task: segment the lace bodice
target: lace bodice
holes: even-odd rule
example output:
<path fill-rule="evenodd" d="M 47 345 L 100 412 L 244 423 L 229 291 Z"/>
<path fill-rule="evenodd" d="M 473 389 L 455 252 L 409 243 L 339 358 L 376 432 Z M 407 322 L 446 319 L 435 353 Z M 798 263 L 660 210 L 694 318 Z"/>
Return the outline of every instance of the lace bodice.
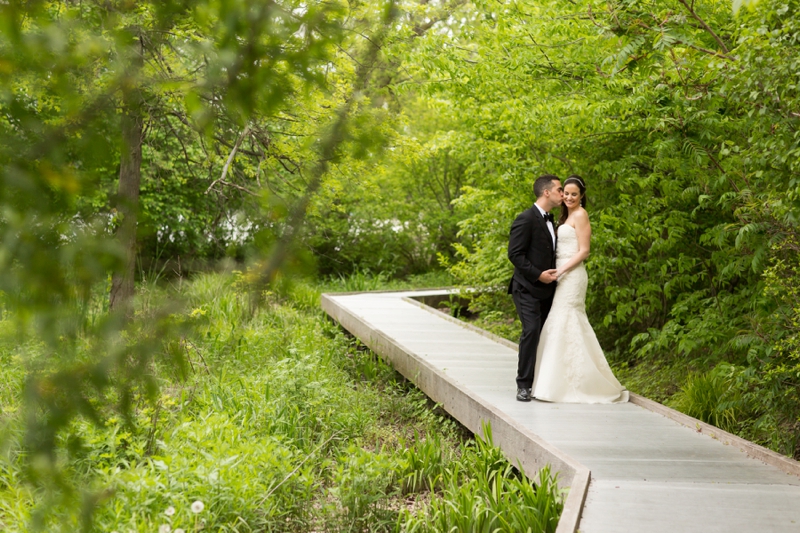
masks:
<path fill-rule="evenodd" d="M 560 224 L 557 229 L 558 235 L 558 239 L 556 253 L 556 259 L 557 267 L 559 267 L 565 263 L 574 255 L 578 252 L 579 247 L 576 230 L 571 226 L 567 224 Z"/>
<path fill-rule="evenodd" d="M 585 297 L 588 284 L 588 277 L 583 262 L 559 278 L 556 292 L 562 294 L 556 298 L 554 302 L 579 307 L 582 311 L 585 307 Z M 577 253 L 579 248 L 576 230 L 568 224 L 563 224 L 558 227 L 558 240 L 556 252 L 556 265 L 558 269 Z"/>

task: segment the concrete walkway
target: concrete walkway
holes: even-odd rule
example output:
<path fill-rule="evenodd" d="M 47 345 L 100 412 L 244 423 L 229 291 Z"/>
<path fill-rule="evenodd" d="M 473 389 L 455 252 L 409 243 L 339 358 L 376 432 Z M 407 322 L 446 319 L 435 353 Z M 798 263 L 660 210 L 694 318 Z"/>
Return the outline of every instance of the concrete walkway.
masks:
<path fill-rule="evenodd" d="M 631 403 L 616 405 L 580 405 L 537 402 L 523 403 L 515 401 L 516 346 L 420 304 L 417 300 L 434 299 L 449 292 L 427 291 L 322 295 L 323 309 L 472 431 L 480 435 L 483 423 L 491 422 L 495 443 L 530 476 L 546 463 L 559 473 L 559 486 L 570 488 L 558 532 L 607 532 L 800 532 L 800 464 L 633 394 Z"/>

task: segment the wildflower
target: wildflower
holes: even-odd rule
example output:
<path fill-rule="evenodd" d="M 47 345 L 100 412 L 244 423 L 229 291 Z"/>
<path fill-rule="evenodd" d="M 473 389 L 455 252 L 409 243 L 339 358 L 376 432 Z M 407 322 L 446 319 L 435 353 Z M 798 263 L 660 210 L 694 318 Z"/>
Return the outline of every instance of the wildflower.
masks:
<path fill-rule="evenodd" d="M 204 505 L 202 501 L 198 500 L 191 504 L 191 511 L 194 513 L 199 513 L 203 511 L 204 507 Z"/>
<path fill-rule="evenodd" d="M 172 505 L 165 510 L 165 515 L 168 516 L 172 516 L 174 515 L 176 511 L 174 507 Z"/>
<path fill-rule="evenodd" d="M 162 524 L 159 528 L 158 532 L 161 533 L 170 533 L 171 529 L 170 525 L 166 524 Z"/>

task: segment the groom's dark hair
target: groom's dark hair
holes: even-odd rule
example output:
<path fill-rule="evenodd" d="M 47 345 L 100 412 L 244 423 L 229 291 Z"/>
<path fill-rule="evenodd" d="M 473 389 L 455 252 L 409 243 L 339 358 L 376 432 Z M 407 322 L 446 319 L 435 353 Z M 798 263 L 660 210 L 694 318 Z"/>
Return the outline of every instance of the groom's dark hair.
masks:
<path fill-rule="evenodd" d="M 553 180 L 559 180 L 561 179 L 557 176 L 549 174 L 544 175 L 540 176 L 535 180 L 533 188 L 536 199 L 542 196 L 545 190 L 549 189 L 551 185 Z"/>

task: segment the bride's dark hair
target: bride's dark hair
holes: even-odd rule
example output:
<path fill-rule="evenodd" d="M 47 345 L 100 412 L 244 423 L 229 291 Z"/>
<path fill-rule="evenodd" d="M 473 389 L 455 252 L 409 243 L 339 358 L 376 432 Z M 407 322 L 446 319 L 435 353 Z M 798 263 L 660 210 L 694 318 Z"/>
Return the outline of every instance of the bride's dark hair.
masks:
<path fill-rule="evenodd" d="M 568 184 L 574 184 L 578 187 L 581 196 L 580 205 L 585 208 L 587 200 L 586 195 L 586 187 L 585 183 L 581 177 L 573 174 L 566 179 L 563 184 L 563 189 L 565 189 Z M 564 224 L 568 216 L 568 209 L 563 200 L 560 209 L 560 214 L 558 224 Z"/>

